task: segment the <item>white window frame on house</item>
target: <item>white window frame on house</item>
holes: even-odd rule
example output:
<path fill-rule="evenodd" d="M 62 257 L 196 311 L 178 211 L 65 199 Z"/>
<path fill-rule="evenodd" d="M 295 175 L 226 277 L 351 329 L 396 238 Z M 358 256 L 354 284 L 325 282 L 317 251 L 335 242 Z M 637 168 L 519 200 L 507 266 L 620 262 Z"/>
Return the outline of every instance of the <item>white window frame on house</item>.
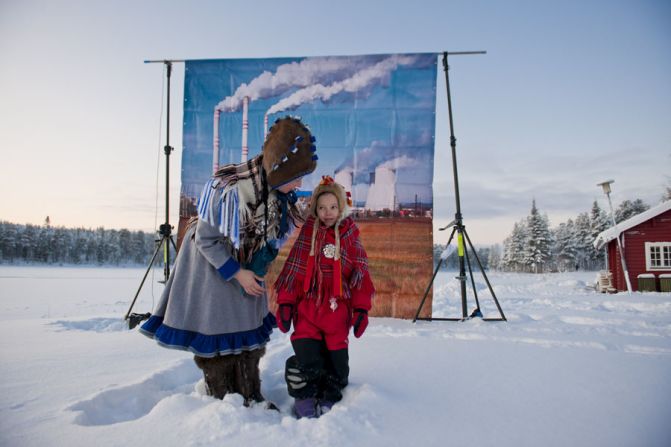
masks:
<path fill-rule="evenodd" d="M 671 270 L 671 242 L 645 242 L 646 270 L 650 271 L 661 270 Z"/>

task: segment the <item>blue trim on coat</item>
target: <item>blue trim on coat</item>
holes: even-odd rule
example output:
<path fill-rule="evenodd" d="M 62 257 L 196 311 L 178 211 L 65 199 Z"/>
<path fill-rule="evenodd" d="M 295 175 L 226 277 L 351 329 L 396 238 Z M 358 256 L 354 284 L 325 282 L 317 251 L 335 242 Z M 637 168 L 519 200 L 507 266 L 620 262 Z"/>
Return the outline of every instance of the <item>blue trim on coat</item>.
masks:
<path fill-rule="evenodd" d="M 139 329 L 141 333 L 156 340 L 158 344 L 166 348 L 189 351 L 201 357 L 213 357 L 217 355 L 229 355 L 261 348 L 268 342 L 273 329 L 276 325 L 276 320 L 272 313 L 268 313 L 258 328 L 245 331 L 213 335 L 206 335 L 191 331 L 173 328 L 163 324 L 163 316 L 151 316 Z"/>
<path fill-rule="evenodd" d="M 240 264 L 236 260 L 231 257 L 220 267 L 217 270 L 224 279 L 228 281 L 233 278 L 233 277 L 240 269 Z"/>

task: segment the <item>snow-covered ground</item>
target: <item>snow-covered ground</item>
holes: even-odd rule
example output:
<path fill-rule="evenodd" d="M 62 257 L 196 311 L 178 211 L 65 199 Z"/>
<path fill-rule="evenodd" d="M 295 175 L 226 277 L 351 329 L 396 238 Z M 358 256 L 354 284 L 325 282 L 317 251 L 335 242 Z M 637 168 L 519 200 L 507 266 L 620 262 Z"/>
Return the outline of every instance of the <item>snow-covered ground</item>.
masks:
<path fill-rule="evenodd" d="M 462 322 L 419 322 L 374 318 L 364 337 L 350 342 L 351 383 L 342 402 L 318 420 L 296 420 L 289 415 L 291 403 L 283 381 L 283 364 L 291 352 L 288 336 L 275 331 L 262 363 L 263 393 L 280 407 L 281 413 L 257 407 L 244 408 L 240 397 L 232 395 L 221 401 L 205 396 L 200 373 L 188 353 L 163 349 L 136 331 L 127 330 L 121 320 L 143 275 L 143 269 L 0 267 L 0 446 L 305 446 L 631 446 L 671 446 L 671 294 L 648 293 L 602 295 L 588 289 L 595 273 L 533 275 L 491 273 L 490 279 L 509 322 L 485 322 L 479 319 Z M 461 316 L 459 289 L 453 272 L 444 272 L 436 278 L 434 316 Z M 149 311 L 163 286 L 146 283 L 135 311 Z M 485 316 L 498 316 L 481 278 L 475 278 Z"/>

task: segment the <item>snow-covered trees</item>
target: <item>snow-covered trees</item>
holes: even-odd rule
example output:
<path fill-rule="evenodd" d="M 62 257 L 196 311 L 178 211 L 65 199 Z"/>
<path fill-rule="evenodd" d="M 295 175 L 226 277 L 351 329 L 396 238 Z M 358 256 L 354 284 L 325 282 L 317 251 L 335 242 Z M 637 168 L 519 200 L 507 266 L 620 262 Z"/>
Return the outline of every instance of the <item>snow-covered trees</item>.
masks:
<path fill-rule="evenodd" d="M 496 259 L 496 255 L 500 257 L 500 248 L 496 245 L 492 247 L 481 247 L 477 248 L 477 256 L 485 269 L 494 268 L 498 268 L 498 266 L 491 264 L 492 259 Z M 442 263 L 440 268 L 447 270 L 459 270 L 459 260 L 457 251 L 453 251 Z M 444 244 L 433 244 L 433 260 L 434 268 L 438 265 L 442 254 L 446 248 Z M 479 267 L 470 247 L 469 245 L 467 252 L 469 261 L 471 265 L 471 269 L 475 272 L 479 270 Z M 466 263 L 465 267 L 468 272 L 468 266 Z M 456 245 L 454 241 L 452 241 L 452 245 Z"/>
<path fill-rule="evenodd" d="M 535 272 L 540 273 L 549 269 L 552 256 L 552 246 L 554 237 L 549 228 L 549 222 L 546 215 L 541 215 L 536 206 L 534 199 L 529 216 L 520 222 L 515 223 L 512 233 L 504 242 L 504 251 L 501 262 L 501 268 L 506 271 L 525 272 Z"/>
<path fill-rule="evenodd" d="M 615 219 L 617 223 L 628 219 L 647 210 L 651 207 L 640 199 L 637 199 L 632 202 L 628 200 L 624 200 L 618 207 L 615 211 Z"/>
<path fill-rule="evenodd" d="M 535 199 L 533 200 L 530 214 L 526 220 L 528 234 L 527 235 L 526 246 L 524 250 L 523 257 L 524 265 L 537 273 L 543 272 L 551 256 L 551 250 L 552 238 L 549 227 L 547 216 L 541 215 L 536 207 Z"/>
<path fill-rule="evenodd" d="M 578 268 L 592 270 L 603 268 L 604 253 L 594 249 L 593 242 L 599 233 L 611 227 L 612 223 L 605 211 L 594 201 L 590 211 L 581 213 L 574 219 L 570 219 L 551 230 L 546 216 L 539 213 L 534 199 L 529 217 L 515 224 L 512 233 L 504 242 L 504 248 L 500 268 L 507 271 L 523 272 L 564 271 Z M 621 203 L 616 214 L 620 222 L 650 208 L 641 199 L 632 201 L 625 200 Z"/>
<path fill-rule="evenodd" d="M 590 269 L 591 259 L 596 256 L 591 252 L 593 251 L 592 244 L 593 240 L 591 233 L 591 228 L 590 215 L 586 212 L 580 214 L 575 218 L 574 232 L 573 236 L 576 241 L 577 248 L 576 265 L 583 269 Z"/>
<path fill-rule="evenodd" d="M 528 230 L 525 221 L 521 221 L 514 224 L 513 232 L 504 242 L 504 253 L 502 257 L 502 266 L 503 270 L 516 272 L 525 271 L 524 256 L 526 244 L 528 237 Z"/>
<path fill-rule="evenodd" d="M 102 228 L 94 230 L 80 228 L 72 229 L 50 227 L 50 221 L 45 219 L 45 226 L 21 225 L 0 221 L 0 262 L 23 262 L 85 264 L 140 264 L 148 261 L 154 249 L 154 236 L 141 231 L 133 232 L 125 229 L 119 230 L 106 230 Z"/>
<path fill-rule="evenodd" d="M 561 271 L 573 270 L 578 260 L 578 253 L 580 250 L 577 243 L 577 239 L 575 236 L 575 223 L 570 219 L 565 223 L 560 223 L 558 227 L 553 232 L 555 242 L 552 251 L 554 261 L 557 268 Z"/>
<path fill-rule="evenodd" d="M 610 221 L 605 211 L 600 208 L 596 199 L 593 203 L 590 215 L 590 246 L 592 246 L 593 242 L 599 234 L 610 227 L 611 225 Z M 600 250 L 590 250 L 592 256 L 590 259 L 593 268 L 603 265 L 605 258 L 604 252 Z"/>
<path fill-rule="evenodd" d="M 493 269 L 501 269 L 502 258 L 501 247 L 499 244 L 497 244 L 490 247 L 489 254 L 487 262 L 488 266 Z"/>

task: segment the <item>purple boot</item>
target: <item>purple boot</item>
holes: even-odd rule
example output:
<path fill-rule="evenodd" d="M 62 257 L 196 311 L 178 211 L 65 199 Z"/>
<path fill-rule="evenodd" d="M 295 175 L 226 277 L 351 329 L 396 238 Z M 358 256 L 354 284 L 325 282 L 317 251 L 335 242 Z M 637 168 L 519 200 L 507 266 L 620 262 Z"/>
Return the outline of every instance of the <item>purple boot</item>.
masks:
<path fill-rule="evenodd" d="M 294 410 L 298 418 L 314 418 L 318 417 L 317 410 L 317 400 L 314 398 L 309 398 L 305 399 L 295 399 Z"/>
<path fill-rule="evenodd" d="M 335 404 L 336 403 L 331 401 L 325 400 L 320 400 L 319 402 L 320 414 L 322 415 L 330 411 Z"/>

